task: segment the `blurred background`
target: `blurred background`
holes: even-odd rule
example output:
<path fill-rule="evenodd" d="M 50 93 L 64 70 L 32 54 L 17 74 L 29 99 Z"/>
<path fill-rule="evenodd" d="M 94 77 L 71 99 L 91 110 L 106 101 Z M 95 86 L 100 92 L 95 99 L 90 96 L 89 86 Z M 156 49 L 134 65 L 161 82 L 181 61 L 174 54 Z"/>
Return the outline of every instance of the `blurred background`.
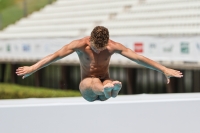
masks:
<path fill-rule="evenodd" d="M 110 32 L 110 38 L 121 43 L 134 51 L 158 62 L 165 66 L 182 71 L 184 76 L 183 78 L 171 78 L 170 84 L 166 84 L 166 79 L 163 74 L 140 66 L 121 56 L 116 54 L 111 58 L 110 67 L 110 74 L 111 78 L 122 81 L 123 87 L 120 93 L 124 95 L 133 94 L 149 93 L 153 94 L 162 93 L 179 93 L 200 92 L 200 42 L 199 38 L 200 34 L 200 0 L 101 0 L 101 1 L 87 0 L 0 0 L 0 94 L 0 98 L 46 97 L 69 96 L 80 96 L 79 90 L 80 74 L 80 70 L 78 57 L 75 53 L 40 70 L 29 77 L 23 80 L 15 74 L 15 70 L 19 67 L 24 65 L 28 66 L 34 64 L 42 58 L 56 51 L 73 40 L 81 38 L 85 36 L 89 36 L 91 31 L 95 26 L 100 25 L 107 27 Z M 45 91 L 48 87 L 48 92 Z"/>

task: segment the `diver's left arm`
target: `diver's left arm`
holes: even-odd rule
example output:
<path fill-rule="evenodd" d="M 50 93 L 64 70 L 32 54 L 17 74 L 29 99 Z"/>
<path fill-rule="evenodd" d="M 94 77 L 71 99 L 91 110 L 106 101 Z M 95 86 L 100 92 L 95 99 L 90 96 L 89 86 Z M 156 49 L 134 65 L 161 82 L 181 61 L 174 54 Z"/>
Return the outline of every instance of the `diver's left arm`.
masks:
<path fill-rule="evenodd" d="M 172 77 L 176 77 L 180 78 L 183 77 L 182 73 L 179 71 L 172 69 L 166 67 L 146 57 L 138 54 L 131 50 L 132 49 L 127 48 L 120 44 L 116 44 L 118 45 L 117 49 L 119 50 L 115 51 L 122 55 L 139 64 L 145 67 L 158 71 L 162 73 L 166 76 L 167 80 L 167 84 L 168 83 L 170 82 L 169 78 Z"/>

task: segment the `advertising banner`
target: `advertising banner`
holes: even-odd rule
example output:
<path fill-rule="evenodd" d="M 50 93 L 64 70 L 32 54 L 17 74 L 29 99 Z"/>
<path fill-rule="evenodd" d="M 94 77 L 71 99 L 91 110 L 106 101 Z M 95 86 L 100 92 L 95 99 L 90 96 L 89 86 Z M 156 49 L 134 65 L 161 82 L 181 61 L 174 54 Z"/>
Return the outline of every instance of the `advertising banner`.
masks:
<path fill-rule="evenodd" d="M 121 43 L 121 44 L 137 53 L 156 61 L 169 61 L 177 62 L 175 61 L 192 62 L 200 62 L 200 44 L 199 37 L 111 37 L 111 39 L 117 42 Z M 8 61 L 33 62 L 37 61 L 50 54 L 52 54 L 75 39 L 69 38 L 49 38 L 47 39 L 27 39 L 19 40 L 21 39 L 5 40 L 0 40 L 0 61 Z M 132 61 L 124 57 L 119 54 L 114 54 L 111 59 L 111 64 L 122 64 L 131 63 Z M 74 53 L 64 58 L 59 62 L 66 63 L 72 63 L 79 64 L 79 60 L 77 55 L 78 54 Z"/>

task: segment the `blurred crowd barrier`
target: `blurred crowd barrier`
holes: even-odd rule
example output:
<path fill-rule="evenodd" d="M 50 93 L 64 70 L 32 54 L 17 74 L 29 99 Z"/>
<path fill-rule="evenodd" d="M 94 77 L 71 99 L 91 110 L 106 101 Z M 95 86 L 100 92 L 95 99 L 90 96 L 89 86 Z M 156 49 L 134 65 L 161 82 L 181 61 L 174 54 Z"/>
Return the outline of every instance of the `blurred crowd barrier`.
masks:
<path fill-rule="evenodd" d="M 199 83 L 200 75 L 200 70 L 184 69 L 178 69 L 183 73 L 184 77 L 182 78 L 171 78 L 170 84 L 167 84 L 167 80 L 163 74 L 153 70 L 141 67 L 125 67 L 115 66 L 111 65 L 109 72 L 112 79 L 121 81 L 123 85 L 122 89 L 119 94 L 135 94 L 148 93 L 152 94 L 157 93 L 177 93 L 196 92 L 200 92 L 200 81 Z M 20 63 L 18 62 L 6 63 L 0 62 L 0 82 L 5 83 L 11 83 L 23 85 L 30 86 L 46 87 L 54 89 L 64 89 L 79 90 L 79 84 L 81 80 L 80 77 L 80 68 L 78 65 L 62 64 L 53 64 L 47 67 L 40 70 L 27 78 L 23 79 L 15 74 L 16 69 L 21 66 L 29 66 L 33 63 Z"/>

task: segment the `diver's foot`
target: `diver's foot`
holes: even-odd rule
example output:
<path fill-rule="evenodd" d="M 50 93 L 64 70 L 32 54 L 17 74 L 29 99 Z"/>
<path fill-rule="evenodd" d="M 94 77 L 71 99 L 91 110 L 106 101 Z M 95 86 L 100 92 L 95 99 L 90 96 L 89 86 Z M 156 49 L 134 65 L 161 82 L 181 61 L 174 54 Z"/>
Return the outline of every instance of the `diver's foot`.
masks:
<path fill-rule="evenodd" d="M 104 94 L 106 98 L 110 98 L 111 97 L 111 93 L 114 88 L 114 85 L 112 83 L 108 83 L 105 85 L 104 86 L 103 90 L 104 88 Z"/>
<path fill-rule="evenodd" d="M 122 87 L 122 86 L 121 82 L 117 81 L 113 81 L 112 83 L 114 86 L 114 87 L 111 93 L 111 96 L 114 98 L 117 96 Z"/>

